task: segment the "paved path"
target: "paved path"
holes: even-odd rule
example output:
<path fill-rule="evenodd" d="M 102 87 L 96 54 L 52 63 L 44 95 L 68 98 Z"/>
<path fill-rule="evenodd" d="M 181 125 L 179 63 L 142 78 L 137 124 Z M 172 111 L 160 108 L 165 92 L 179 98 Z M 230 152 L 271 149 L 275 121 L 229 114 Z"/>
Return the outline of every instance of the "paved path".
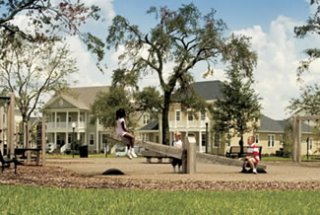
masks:
<path fill-rule="evenodd" d="M 197 173 L 191 175 L 174 173 L 171 165 L 167 163 L 155 163 L 147 164 L 145 158 L 139 158 L 131 160 L 124 158 L 72 158 L 70 159 L 47 159 L 47 166 L 58 166 L 73 170 L 78 173 L 85 175 L 107 177 L 102 175 L 103 172 L 112 168 L 116 168 L 125 173 L 124 178 L 147 179 L 176 180 L 190 180 L 213 181 L 246 181 L 250 180 L 263 181 L 286 181 L 290 182 L 307 181 L 320 181 L 320 163 L 311 163 L 295 164 L 291 162 L 264 162 L 263 164 L 267 165 L 267 174 L 260 174 L 256 175 L 252 174 L 241 174 L 239 167 L 216 164 L 197 163 Z"/>

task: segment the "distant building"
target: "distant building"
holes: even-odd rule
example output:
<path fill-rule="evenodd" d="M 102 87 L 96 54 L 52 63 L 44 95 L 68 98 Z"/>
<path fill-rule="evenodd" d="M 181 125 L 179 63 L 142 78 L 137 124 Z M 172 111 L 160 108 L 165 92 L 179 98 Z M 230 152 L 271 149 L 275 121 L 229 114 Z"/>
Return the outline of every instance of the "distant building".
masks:
<path fill-rule="evenodd" d="M 169 122 L 170 142 L 172 141 L 175 132 L 180 131 L 183 137 L 190 135 L 194 135 L 196 137 L 197 151 L 202 152 L 207 152 L 224 155 L 229 147 L 238 145 L 239 137 L 227 137 L 223 145 L 220 138 L 220 137 L 212 132 L 211 129 L 212 122 L 210 121 L 211 117 L 209 112 L 199 112 L 197 119 L 190 114 L 191 110 L 183 111 L 179 102 L 171 102 L 169 114 Z M 252 135 L 256 135 L 256 142 L 263 147 L 262 153 L 267 154 L 274 154 L 284 147 L 284 137 L 286 129 L 291 124 L 290 119 L 284 120 L 274 120 L 262 114 L 258 122 L 259 127 L 257 131 L 244 134 L 245 145 L 248 136 Z M 219 81 L 208 81 L 204 82 L 195 82 L 193 85 L 195 92 L 207 102 L 210 103 L 214 103 L 214 101 L 223 97 L 221 90 L 222 83 Z M 146 140 L 160 143 L 161 125 L 161 121 L 157 122 L 153 121 L 139 130 L 140 138 Z M 303 145 L 301 152 L 302 154 L 306 154 L 307 150 L 307 144 L 305 144 L 308 137 L 310 153 L 316 152 L 320 148 L 320 144 L 316 137 L 312 134 L 310 126 L 304 124 L 302 129 L 303 133 L 302 140 Z M 206 140 L 208 140 L 208 144 L 206 144 Z"/>
<path fill-rule="evenodd" d="M 109 92 L 109 86 L 100 86 L 98 87 L 83 87 L 71 88 L 66 92 L 55 95 L 46 103 L 43 109 L 43 115 L 45 116 L 47 123 L 46 129 L 48 142 L 58 148 L 60 148 L 67 143 L 71 143 L 75 139 L 84 145 L 88 145 L 89 151 L 98 151 L 102 150 L 106 141 L 105 135 L 109 132 L 100 124 L 99 120 L 94 120 L 90 108 L 96 98 L 96 95 L 101 92 Z"/>

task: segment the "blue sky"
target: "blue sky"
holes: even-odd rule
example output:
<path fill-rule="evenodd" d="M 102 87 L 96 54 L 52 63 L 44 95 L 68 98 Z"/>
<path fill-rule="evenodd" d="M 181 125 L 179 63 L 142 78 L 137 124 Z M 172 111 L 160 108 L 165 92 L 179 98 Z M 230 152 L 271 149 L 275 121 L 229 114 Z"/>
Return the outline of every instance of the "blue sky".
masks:
<path fill-rule="evenodd" d="M 183 4 L 194 3 L 203 13 L 207 13 L 212 8 L 217 11 L 217 17 L 222 18 L 227 24 L 230 29 L 246 28 L 255 25 L 261 25 L 267 27 L 271 21 L 275 19 L 280 15 L 291 17 L 300 20 L 304 20 L 309 11 L 309 3 L 305 0 L 199 0 L 195 1 L 175 0 L 115 0 L 113 3 L 116 13 L 125 17 L 135 23 L 140 23 L 143 25 L 147 23 L 150 18 L 145 12 L 151 6 L 167 6 L 173 9 L 179 8 Z M 142 24 L 141 20 L 145 20 Z"/>
<path fill-rule="evenodd" d="M 132 24 L 137 24 L 143 29 L 149 29 L 155 22 L 154 17 L 145 13 L 152 6 L 167 6 L 172 9 L 176 9 L 183 4 L 187 4 L 192 2 L 205 14 L 212 8 L 216 10 L 216 17 L 224 20 L 229 29 L 229 33 L 243 34 L 251 37 L 252 49 L 258 53 L 258 65 L 254 72 L 254 76 L 256 80 L 255 89 L 262 99 L 261 103 L 263 108 L 262 113 L 274 119 L 282 119 L 288 117 L 289 113 L 285 111 L 291 99 L 298 96 L 301 85 L 296 81 L 296 69 L 300 60 L 305 57 L 302 53 L 305 48 L 310 47 L 315 47 L 316 44 L 320 44 L 320 36 L 309 36 L 303 40 L 296 38 L 293 33 L 293 28 L 298 25 L 304 24 L 310 14 L 311 9 L 309 5 L 309 0 L 201 0 L 193 1 L 171 0 L 85 0 L 84 2 L 88 4 L 95 4 L 101 7 L 102 16 L 106 21 L 103 23 L 94 23 L 90 22 L 85 26 L 83 26 L 83 30 L 106 37 L 107 28 L 110 24 L 113 17 L 117 14 L 121 15 L 129 19 Z M 108 65 L 107 71 L 103 74 L 99 72 L 95 65 L 95 60 L 76 36 L 71 36 L 66 39 L 74 53 L 74 57 L 78 60 L 79 74 L 73 77 L 78 80 L 78 86 L 103 85 L 111 83 L 111 78 L 112 72 L 117 66 L 117 57 L 120 52 L 108 52 L 104 63 Z M 224 80 L 224 73 L 221 68 L 216 68 L 217 72 L 211 77 L 203 79 L 201 75 L 201 67 L 195 67 L 193 71 L 196 81 L 219 80 Z M 304 83 L 309 83 L 315 80 L 318 76 L 316 70 L 320 65 L 320 63 L 315 63 L 311 69 L 311 72 L 304 76 Z M 158 80 L 156 76 L 146 76 L 141 82 L 141 86 L 158 85 Z M 20 21 L 23 22 L 23 17 L 20 17 Z"/>

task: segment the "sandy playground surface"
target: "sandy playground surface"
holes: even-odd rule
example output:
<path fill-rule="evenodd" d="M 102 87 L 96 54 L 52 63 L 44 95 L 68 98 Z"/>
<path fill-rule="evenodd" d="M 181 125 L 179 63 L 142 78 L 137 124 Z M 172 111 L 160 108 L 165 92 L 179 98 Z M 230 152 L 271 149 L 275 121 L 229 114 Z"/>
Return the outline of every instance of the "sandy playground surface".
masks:
<path fill-rule="evenodd" d="M 240 173 L 241 168 L 234 166 L 230 166 L 218 164 L 197 163 L 197 172 L 194 174 L 186 174 L 174 173 L 171 164 L 166 160 L 162 163 L 157 163 L 157 159 L 152 163 L 147 163 L 145 158 L 138 158 L 131 160 L 124 158 L 72 158 L 68 159 L 46 159 L 46 166 L 19 166 L 17 175 L 14 174 L 12 169 L 6 171 L 0 175 L 0 184 L 23 184 L 39 186 L 82 188 L 134 189 L 151 190 L 210 190 L 214 191 L 225 190 L 316 190 L 320 191 L 320 162 L 308 162 L 300 164 L 296 164 L 291 162 L 262 162 L 267 168 L 267 174 L 246 174 Z M 111 169 L 117 169 L 122 171 L 125 175 L 103 175 L 103 172 Z"/>

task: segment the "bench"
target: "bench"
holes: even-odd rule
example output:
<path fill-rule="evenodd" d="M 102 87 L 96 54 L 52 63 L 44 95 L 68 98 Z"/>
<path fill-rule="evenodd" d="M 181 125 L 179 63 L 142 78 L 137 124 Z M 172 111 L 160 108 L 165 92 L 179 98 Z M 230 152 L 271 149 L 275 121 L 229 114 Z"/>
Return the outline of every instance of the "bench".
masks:
<path fill-rule="evenodd" d="M 148 163 L 151 163 L 151 159 L 153 158 L 157 158 L 158 159 L 158 163 L 162 163 L 162 159 L 166 158 L 170 158 L 171 160 L 171 157 L 169 157 L 163 154 L 158 152 L 152 151 L 146 149 L 142 151 L 141 154 L 144 157 L 146 157 Z"/>
<path fill-rule="evenodd" d="M 0 160 L 2 167 L 2 168 L 1 172 L 3 173 L 5 168 L 10 168 L 10 163 L 13 163 L 14 165 L 14 171 L 16 175 L 17 172 L 17 165 L 22 164 L 15 158 L 17 157 L 15 157 L 11 159 L 4 158 L 0 149 Z"/>
<path fill-rule="evenodd" d="M 244 157 L 248 154 L 247 153 L 248 146 L 243 146 L 243 154 L 240 154 L 240 146 L 231 146 L 229 150 L 229 151 L 226 152 L 226 157 L 235 158 L 239 158 Z M 258 146 L 259 150 L 259 154 L 260 160 L 262 159 L 261 154 L 262 156 L 262 146 Z"/>
<path fill-rule="evenodd" d="M 40 163 L 40 155 L 41 149 L 39 148 L 15 148 L 15 152 L 14 152 L 16 157 L 20 159 L 27 159 L 27 152 L 28 152 L 32 155 L 29 157 L 33 158 L 36 163 L 36 165 L 39 165 Z"/>

